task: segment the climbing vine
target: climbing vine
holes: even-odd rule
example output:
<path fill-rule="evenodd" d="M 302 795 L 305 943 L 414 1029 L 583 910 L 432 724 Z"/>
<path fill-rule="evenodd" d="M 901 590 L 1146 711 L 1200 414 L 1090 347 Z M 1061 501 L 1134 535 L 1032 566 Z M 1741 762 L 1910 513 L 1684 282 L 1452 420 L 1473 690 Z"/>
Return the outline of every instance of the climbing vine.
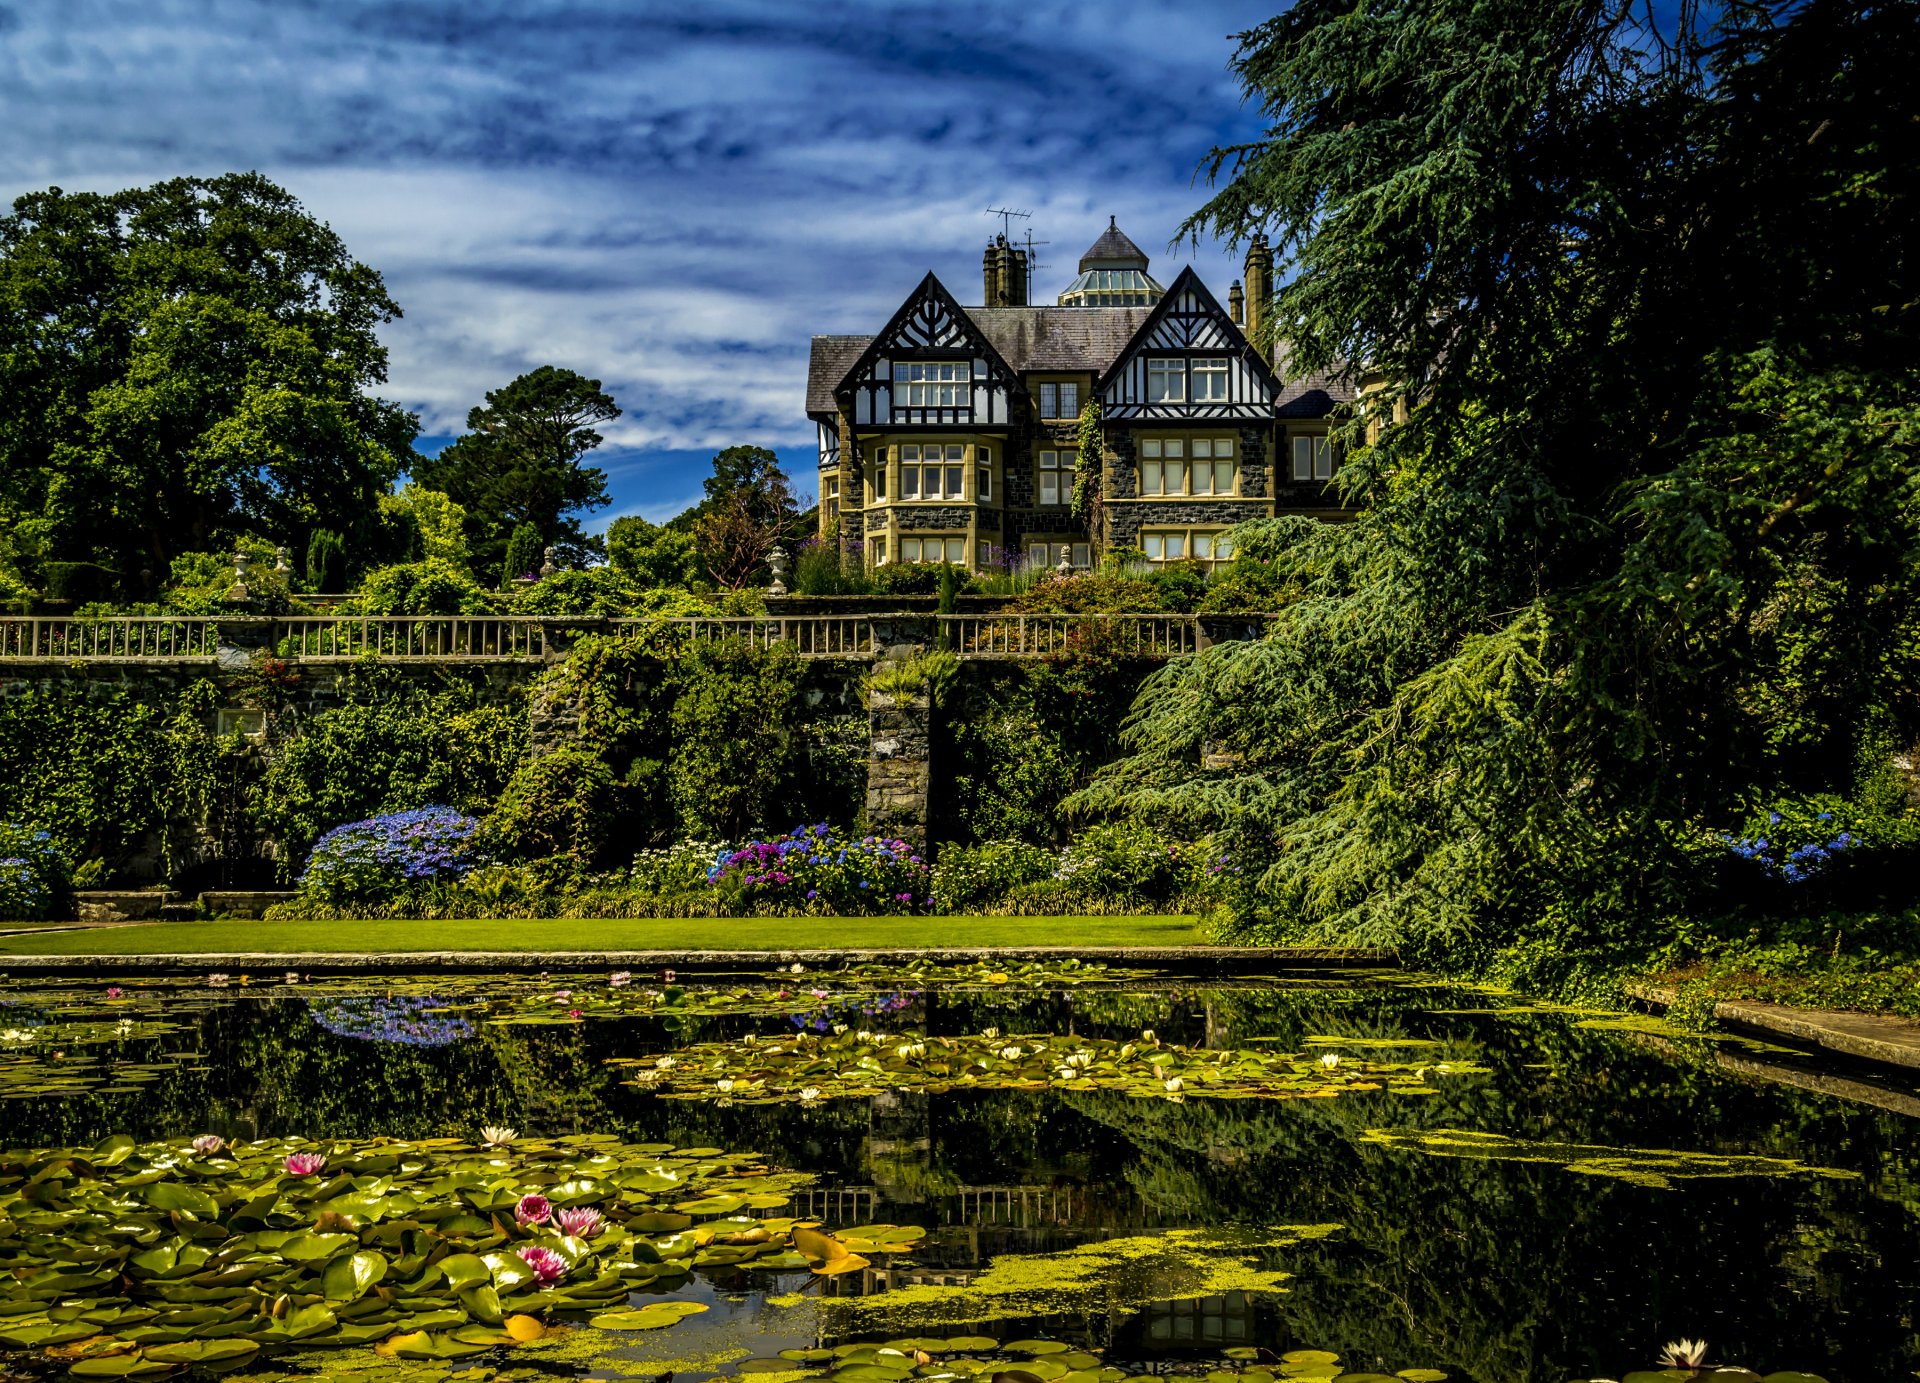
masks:
<path fill-rule="evenodd" d="M 1096 397 L 1089 397 L 1079 416 L 1077 441 L 1078 456 L 1071 511 L 1075 520 L 1097 536 L 1101 507 L 1101 473 L 1104 454 L 1104 435 L 1100 405 Z"/>

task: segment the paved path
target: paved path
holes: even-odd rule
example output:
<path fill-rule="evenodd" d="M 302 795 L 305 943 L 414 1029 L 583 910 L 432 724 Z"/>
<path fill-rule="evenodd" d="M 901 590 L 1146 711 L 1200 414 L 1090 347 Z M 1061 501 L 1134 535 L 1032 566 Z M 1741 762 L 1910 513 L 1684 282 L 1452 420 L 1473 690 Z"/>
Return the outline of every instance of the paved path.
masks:
<path fill-rule="evenodd" d="M 1907 1068 L 1920 1069 L 1920 1022 L 1900 1017 L 1803 1008 L 1752 1000 L 1723 1000 L 1714 1005 L 1714 1016 L 1728 1026 L 1793 1040 L 1857 1058 Z M 1628 992 L 1644 1002 L 1664 1010 L 1672 1001 L 1675 991 L 1660 985 L 1629 985 Z"/>

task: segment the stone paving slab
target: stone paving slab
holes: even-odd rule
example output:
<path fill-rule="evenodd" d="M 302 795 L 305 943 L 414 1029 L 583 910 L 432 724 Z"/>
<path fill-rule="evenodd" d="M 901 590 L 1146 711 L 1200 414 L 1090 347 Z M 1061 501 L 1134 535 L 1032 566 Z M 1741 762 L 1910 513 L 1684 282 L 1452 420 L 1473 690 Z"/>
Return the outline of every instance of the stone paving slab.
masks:
<path fill-rule="evenodd" d="M 11 975 L 204 975 L 211 972 L 268 976 L 296 968 L 304 973 L 493 973 L 553 971 L 628 970 L 644 975 L 667 969 L 694 974 L 758 972 L 800 963 L 810 971 L 853 965 L 970 964 L 986 960 L 1009 964 L 1076 959 L 1124 968 L 1151 968 L 1184 976 L 1236 976 L 1396 967 L 1397 959 L 1391 951 L 1350 948 L 1248 948 L 1222 947 L 1058 947 L 740 951 L 475 951 L 366 953 L 240 952 L 175 955 L 0 956 L 0 973 Z"/>
<path fill-rule="evenodd" d="M 1731 1027 L 1792 1040 L 1856 1058 L 1912 1069 L 1920 1069 L 1920 1022 L 1895 1016 L 1802 1008 L 1754 1000 L 1723 1000 L 1714 1005 L 1714 1016 Z M 1631 985 L 1628 992 L 1649 1005 L 1663 1009 L 1671 1004 L 1675 991 L 1663 986 Z"/>

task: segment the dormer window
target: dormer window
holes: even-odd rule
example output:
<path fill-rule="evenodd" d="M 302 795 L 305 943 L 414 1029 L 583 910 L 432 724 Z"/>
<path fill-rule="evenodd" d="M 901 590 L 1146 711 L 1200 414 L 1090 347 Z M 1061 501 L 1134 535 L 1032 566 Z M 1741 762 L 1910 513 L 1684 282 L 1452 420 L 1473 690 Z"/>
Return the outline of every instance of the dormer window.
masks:
<path fill-rule="evenodd" d="M 1079 385 L 1075 382 L 1043 382 L 1038 386 L 1040 415 L 1044 419 L 1076 418 L 1080 412 Z"/>
<path fill-rule="evenodd" d="M 1193 402 L 1226 402 L 1229 396 L 1229 361 L 1224 358 L 1200 358 L 1192 361 Z"/>
<path fill-rule="evenodd" d="M 1186 402 L 1186 372 L 1185 361 L 1178 359 L 1151 359 L 1147 362 L 1148 382 L 1148 401 L 1152 403 L 1172 402 Z"/>

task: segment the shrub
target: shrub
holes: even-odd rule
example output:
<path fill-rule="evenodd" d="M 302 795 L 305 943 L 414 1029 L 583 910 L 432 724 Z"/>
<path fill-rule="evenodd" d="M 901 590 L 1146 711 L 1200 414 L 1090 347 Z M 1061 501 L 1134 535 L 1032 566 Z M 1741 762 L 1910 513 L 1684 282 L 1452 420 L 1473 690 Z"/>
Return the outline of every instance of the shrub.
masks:
<path fill-rule="evenodd" d="M 523 763 L 509 783 L 487 825 L 489 842 L 501 852 L 525 859 L 565 857 L 581 869 L 590 866 L 605 848 L 615 816 L 615 781 L 611 768 L 594 752 L 569 745 Z"/>
<path fill-rule="evenodd" d="M 865 594 L 874 587 L 857 558 L 850 561 L 844 558 L 837 541 L 810 539 L 800 543 L 797 552 L 791 588 L 795 594 L 814 596 Z"/>
<path fill-rule="evenodd" d="M 641 851 L 636 854 L 627 870 L 609 882 L 623 883 L 636 890 L 663 897 L 699 892 L 711 885 L 709 874 L 715 861 L 726 852 L 724 847 L 714 843 L 701 841 L 683 841 L 668 847 Z"/>
<path fill-rule="evenodd" d="M 335 827 L 322 836 L 313 849 L 299 883 L 301 890 L 327 903 L 379 902 L 432 884 L 456 881 L 482 861 L 473 844 L 481 823 L 447 806 L 432 806 L 372 818 Z"/>
<path fill-rule="evenodd" d="M 377 568 L 363 578 L 354 603 L 362 613 L 381 615 L 444 615 L 488 613 L 491 605 L 487 594 L 465 571 L 438 557 Z"/>
<path fill-rule="evenodd" d="M 1166 903 L 1197 880 L 1197 853 L 1194 848 L 1172 840 L 1148 826 L 1132 823 L 1109 823 L 1092 826 L 1077 834 L 1062 853 L 1058 876 L 1081 893 L 1106 897 L 1121 897 Z"/>
<path fill-rule="evenodd" d="M 958 674 L 959 660 L 953 652 L 938 650 L 904 659 L 883 659 L 875 665 L 867 680 L 869 691 L 890 696 L 897 707 L 904 707 L 924 693 L 936 704 Z"/>
<path fill-rule="evenodd" d="M 1101 573 L 1083 573 L 1070 577 L 1055 577 L 1038 583 L 1012 601 L 1009 607 L 1013 611 L 1044 613 L 1102 613 L 1162 611 L 1168 607 L 1161 591 L 1151 580 Z"/>
<path fill-rule="evenodd" d="M 0 921 L 43 921 L 55 915 L 71 885 L 68 861 L 48 830 L 0 821 Z"/>
<path fill-rule="evenodd" d="M 772 901 L 793 903 L 839 914 L 919 912 L 931 906 L 931 870 L 908 841 L 870 836 L 857 840 L 837 835 L 824 822 L 811 826 L 799 826 L 785 836 L 768 841 L 753 841 L 735 850 L 721 852 L 709 870 L 709 884 L 730 898 L 745 903 Z"/>
<path fill-rule="evenodd" d="M 638 516 L 629 515 L 614 519 L 606 535 L 607 556 L 611 565 L 644 587 L 689 587 L 699 575 L 699 560 L 692 534 L 688 531 L 655 525 Z"/>
<path fill-rule="evenodd" d="M 740 839 L 782 808 L 802 759 L 802 744 L 795 728 L 801 721 L 801 663 L 791 643 L 758 650 L 742 639 L 733 637 L 692 645 L 675 663 L 672 677 L 678 693 L 669 716 L 671 756 L 666 777 L 674 810 L 688 834 L 718 839 Z"/>
<path fill-rule="evenodd" d="M 513 606 L 515 614 L 567 617 L 600 617 L 628 615 L 649 594 L 628 575 L 616 568 L 601 566 L 583 570 L 560 571 L 540 580 L 518 594 Z"/>
<path fill-rule="evenodd" d="M 972 846 L 958 844 L 943 846 L 932 876 L 932 892 L 940 911 L 953 913 L 1001 901 L 1016 887 L 1052 878 L 1058 862 L 1056 855 L 1048 849 L 1016 841 L 994 841 Z"/>
<path fill-rule="evenodd" d="M 542 562 L 542 545 L 539 530 L 530 522 L 523 522 L 515 528 L 509 539 L 505 554 L 500 585 L 504 588 L 511 588 L 520 577 L 535 575 Z"/>
<path fill-rule="evenodd" d="M 872 574 L 870 580 L 873 593 L 881 595 L 926 595 L 936 593 L 939 582 L 940 565 L 915 563 L 892 563 L 878 567 Z"/>
<path fill-rule="evenodd" d="M 346 557 L 344 541 L 340 534 L 328 529 L 315 529 L 309 539 L 305 562 L 305 573 L 308 590 L 316 592 L 335 593 L 344 591 L 346 582 Z"/>

